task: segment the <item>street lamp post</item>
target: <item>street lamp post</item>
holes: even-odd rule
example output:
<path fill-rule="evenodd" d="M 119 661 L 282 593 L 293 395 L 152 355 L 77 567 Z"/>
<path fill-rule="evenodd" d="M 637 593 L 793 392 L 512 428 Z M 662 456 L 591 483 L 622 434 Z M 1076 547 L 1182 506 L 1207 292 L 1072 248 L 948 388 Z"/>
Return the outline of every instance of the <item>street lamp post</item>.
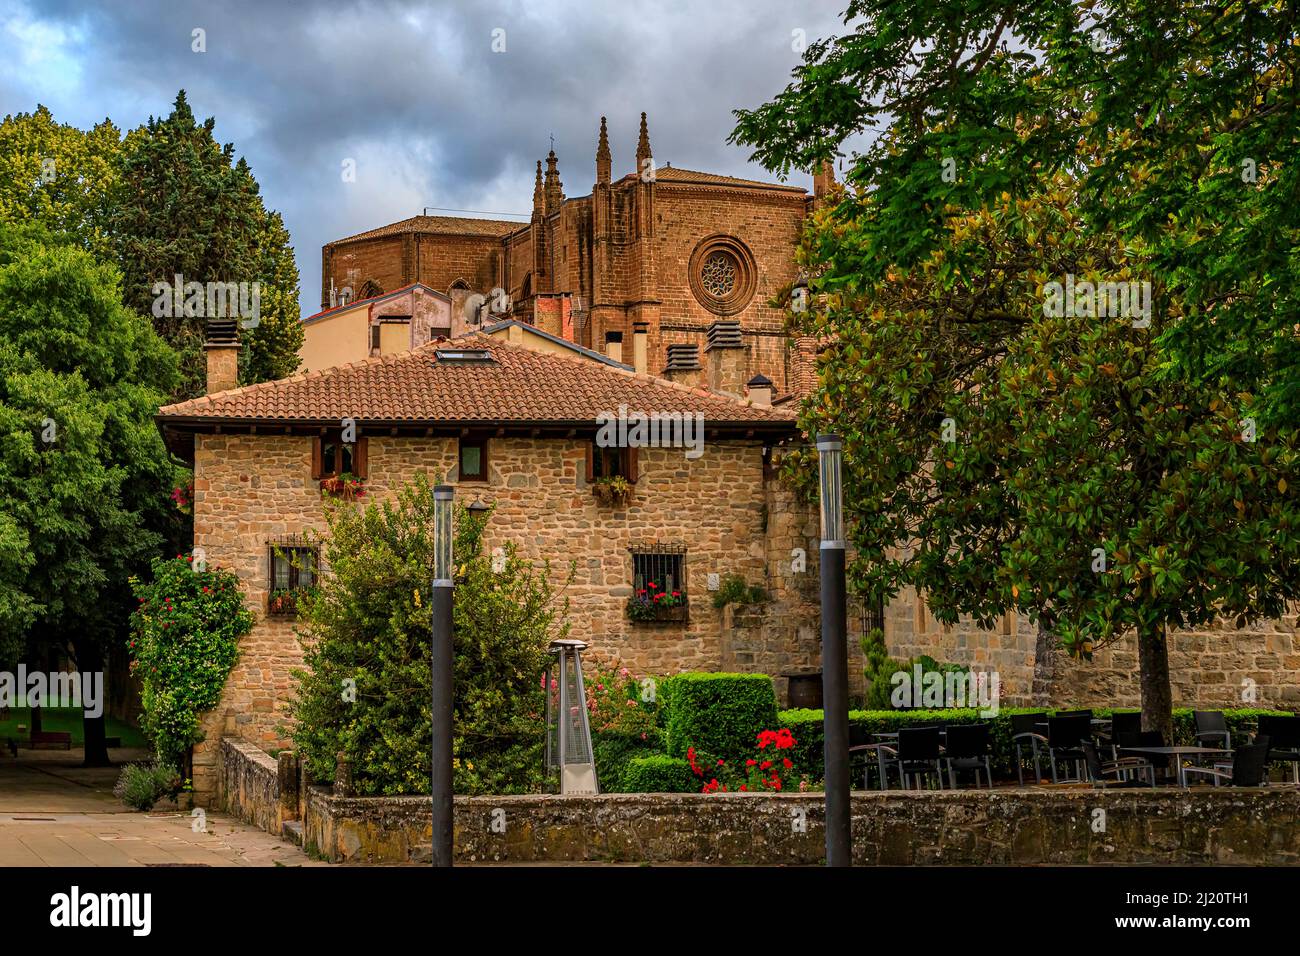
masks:
<path fill-rule="evenodd" d="M 829 867 L 851 866 L 851 830 L 848 722 L 848 676 L 846 618 L 846 575 L 842 480 L 842 441 L 838 435 L 824 433 L 816 438 L 819 461 L 821 535 L 820 550 L 820 584 L 824 725 L 824 767 L 826 830 L 826 860 Z"/>
<path fill-rule="evenodd" d="M 451 867 L 453 862 L 453 784 L 452 773 L 453 670 L 454 664 L 452 632 L 453 622 L 454 566 L 453 559 L 454 524 L 453 505 L 454 487 L 439 484 L 434 490 L 434 577 L 431 592 L 432 742 L 431 792 L 432 796 L 432 866 Z"/>

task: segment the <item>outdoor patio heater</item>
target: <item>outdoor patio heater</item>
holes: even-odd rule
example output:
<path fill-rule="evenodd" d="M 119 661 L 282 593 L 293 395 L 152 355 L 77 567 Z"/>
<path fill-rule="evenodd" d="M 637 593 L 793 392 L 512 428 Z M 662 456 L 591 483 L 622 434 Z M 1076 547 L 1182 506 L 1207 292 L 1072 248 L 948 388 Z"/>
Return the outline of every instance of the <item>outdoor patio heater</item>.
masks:
<path fill-rule="evenodd" d="M 565 639 L 552 641 L 549 648 L 556 660 L 547 669 L 544 679 L 546 703 L 546 764 L 548 772 L 558 770 L 561 795 L 599 793 L 595 769 L 580 654 L 589 645 L 579 640 Z"/>

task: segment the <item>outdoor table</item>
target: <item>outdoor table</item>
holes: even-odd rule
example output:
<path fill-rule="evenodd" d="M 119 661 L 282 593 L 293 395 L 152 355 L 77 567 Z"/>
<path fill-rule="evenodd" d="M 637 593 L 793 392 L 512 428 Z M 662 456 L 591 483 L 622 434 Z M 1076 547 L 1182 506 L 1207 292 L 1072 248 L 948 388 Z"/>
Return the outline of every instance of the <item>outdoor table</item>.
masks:
<path fill-rule="evenodd" d="M 1120 754 L 1131 754 L 1174 757 L 1177 768 L 1178 784 L 1186 788 L 1186 781 L 1182 761 L 1182 757 L 1230 754 L 1232 751 L 1220 748 L 1209 748 L 1194 746 L 1136 746 L 1120 748 Z"/>

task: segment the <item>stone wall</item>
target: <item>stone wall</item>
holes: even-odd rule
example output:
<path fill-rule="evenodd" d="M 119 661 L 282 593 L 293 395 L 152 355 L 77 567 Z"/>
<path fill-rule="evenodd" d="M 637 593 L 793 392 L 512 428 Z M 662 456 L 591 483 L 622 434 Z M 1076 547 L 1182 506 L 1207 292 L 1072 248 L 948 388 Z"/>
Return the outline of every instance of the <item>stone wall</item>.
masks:
<path fill-rule="evenodd" d="M 1300 865 L 1300 787 L 1095 790 L 1085 787 L 982 790 L 857 792 L 852 795 L 853 854 L 856 865 L 1044 865 L 1049 864 Z M 824 861 L 824 795 L 794 794 L 613 794 L 590 797 L 543 795 L 456 798 L 454 804 L 454 851 L 459 862 L 613 862 L 786 865 L 817 865 Z M 221 743 L 226 760 L 221 806 L 234 815 L 278 835 L 285 819 L 299 815 L 285 805 L 301 808 L 303 847 L 331 861 L 357 863 L 429 862 L 431 838 L 430 806 L 426 797 L 340 797 L 323 787 L 305 787 L 282 802 L 274 760 L 250 745 L 227 739 Z M 1098 809 L 1105 812 L 1104 832 L 1094 832 Z"/>
<path fill-rule="evenodd" d="M 573 580 L 564 591 L 571 604 L 572 636 L 590 642 L 592 659 L 621 663 L 642 674 L 659 675 L 724 668 L 723 618 L 710 599 L 708 575 L 742 574 L 749 582 L 771 586 L 782 633 L 781 669 L 814 672 L 821 668 L 816 611 L 815 540 L 807 574 L 772 573 L 769 563 L 808 533 L 808 507 L 780 497 L 780 514 L 770 512 L 762 444 L 756 441 L 708 442 L 701 458 L 688 460 L 681 449 L 640 449 L 639 478 L 627 507 L 601 506 L 585 480 L 586 443 L 580 440 L 503 438 L 489 440 L 487 482 L 460 482 L 457 497 L 466 504 L 478 499 L 497 507 L 484 542 L 489 549 L 512 542 L 526 559 L 551 561 L 553 578 L 561 584 L 573 562 Z M 325 524 L 320 491 L 311 474 L 311 441 L 308 437 L 260 435 L 201 435 L 196 438 L 195 546 L 203 548 L 209 563 L 235 572 L 256 619 L 218 705 L 203 718 L 204 741 L 194 747 L 194 784 L 200 800 L 213 791 L 220 737 L 229 734 L 269 749 L 288 746 L 286 708 L 292 692 L 291 670 L 302 665 L 302 653 L 292 620 L 266 616 L 272 543 Z M 626 619 L 625 604 L 632 591 L 630 546 L 655 542 L 685 546 L 690 621 L 673 624 L 633 624 Z M 455 480 L 456 440 L 369 435 L 367 501 L 390 499 L 418 473 Z M 781 546 L 769 546 L 769 524 Z"/>

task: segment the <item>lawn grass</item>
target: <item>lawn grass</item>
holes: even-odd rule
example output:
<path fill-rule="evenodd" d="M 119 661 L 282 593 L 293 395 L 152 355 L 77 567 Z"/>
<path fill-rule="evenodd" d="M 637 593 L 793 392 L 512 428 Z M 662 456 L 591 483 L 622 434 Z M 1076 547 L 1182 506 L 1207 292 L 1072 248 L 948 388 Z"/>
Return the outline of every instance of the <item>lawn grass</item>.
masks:
<path fill-rule="evenodd" d="M 69 732 L 72 736 L 72 745 L 77 748 L 83 744 L 83 717 L 80 708 L 42 708 L 42 730 L 47 731 L 58 731 Z M 29 708 L 11 708 L 0 722 L 0 740 L 11 737 L 23 741 L 30 740 L 31 721 Z M 148 741 L 139 729 L 111 717 L 106 717 L 106 736 L 120 738 L 123 747 L 148 747 Z M 26 725 L 27 729 L 20 734 L 18 724 Z"/>

